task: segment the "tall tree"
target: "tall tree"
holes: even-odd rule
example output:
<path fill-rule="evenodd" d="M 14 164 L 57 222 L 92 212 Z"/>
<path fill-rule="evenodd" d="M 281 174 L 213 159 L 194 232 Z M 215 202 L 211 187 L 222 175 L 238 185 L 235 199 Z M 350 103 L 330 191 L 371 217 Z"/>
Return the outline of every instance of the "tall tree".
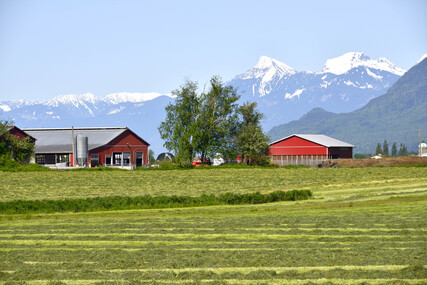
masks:
<path fill-rule="evenodd" d="M 233 129 L 237 122 L 237 117 L 236 112 L 238 107 L 237 100 L 241 97 L 237 94 L 237 90 L 231 86 L 224 86 L 220 77 L 216 76 L 211 78 L 208 92 L 203 92 L 200 97 L 200 113 L 198 117 L 198 125 L 199 129 L 197 133 L 198 137 L 198 145 L 197 150 L 200 154 L 202 162 L 205 158 L 214 156 L 219 152 L 224 152 L 227 142 L 227 134 Z"/>
<path fill-rule="evenodd" d="M 170 104 L 165 108 L 166 112 L 166 118 L 164 122 L 162 122 L 158 129 L 162 138 L 165 142 L 164 145 L 169 151 L 173 151 L 175 154 L 175 158 L 178 163 L 185 164 L 191 163 L 197 148 L 198 123 L 199 123 L 198 119 L 200 112 L 200 102 L 197 93 L 198 86 L 196 82 L 187 81 L 178 89 L 172 91 L 172 95 L 176 96 L 175 102 Z"/>
<path fill-rule="evenodd" d="M 378 142 L 375 153 L 376 155 L 381 154 L 382 154 L 382 150 L 380 142 L 379 144 Z"/>
<path fill-rule="evenodd" d="M 260 122 L 263 116 L 264 115 L 256 110 L 257 103 L 249 103 L 247 102 L 238 109 L 239 113 L 241 117 L 241 121 L 238 129 L 236 142 L 236 146 L 238 153 L 241 157 L 243 163 L 253 165 L 258 158 L 265 157 L 269 147 L 268 141 L 268 137 L 264 135 Z"/>
<path fill-rule="evenodd" d="M 391 153 L 392 156 L 397 156 L 397 144 L 394 142 L 392 146 Z"/>
<path fill-rule="evenodd" d="M 407 146 L 406 148 L 405 144 L 401 143 L 399 148 L 398 155 L 399 156 L 406 156 L 408 155 Z"/>
<path fill-rule="evenodd" d="M 388 144 L 386 140 L 384 140 L 383 145 L 383 154 L 385 155 L 389 155 L 389 148 Z"/>

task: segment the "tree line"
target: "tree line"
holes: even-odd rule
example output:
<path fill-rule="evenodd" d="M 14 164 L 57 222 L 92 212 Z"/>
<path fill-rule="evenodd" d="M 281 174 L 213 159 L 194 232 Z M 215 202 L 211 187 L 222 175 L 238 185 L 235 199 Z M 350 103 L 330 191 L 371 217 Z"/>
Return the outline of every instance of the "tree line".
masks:
<path fill-rule="evenodd" d="M 171 92 L 176 99 L 166 107 L 166 119 L 160 125 L 158 129 L 167 149 L 175 154 L 175 160 L 182 166 L 190 165 L 195 157 L 200 157 L 202 163 L 220 153 L 225 160 L 234 160 L 239 156 L 244 164 L 262 164 L 268 161 L 265 155 L 269 148 L 268 137 L 264 135 L 260 124 L 263 114 L 256 110 L 257 104 L 247 102 L 240 106 L 237 102 L 240 98 L 235 87 L 224 85 L 220 77 L 215 76 L 210 79 L 207 90 L 198 93 L 198 83 L 188 80 L 179 88 Z"/>
<path fill-rule="evenodd" d="M 384 140 L 382 147 L 380 143 L 377 144 L 375 153 L 376 155 L 380 154 L 382 155 L 401 156 L 406 156 L 410 154 L 407 149 L 406 145 L 404 143 L 400 143 L 398 149 L 398 146 L 396 142 L 393 143 L 391 149 L 391 153 L 389 150 L 389 146 L 387 140 Z"/>

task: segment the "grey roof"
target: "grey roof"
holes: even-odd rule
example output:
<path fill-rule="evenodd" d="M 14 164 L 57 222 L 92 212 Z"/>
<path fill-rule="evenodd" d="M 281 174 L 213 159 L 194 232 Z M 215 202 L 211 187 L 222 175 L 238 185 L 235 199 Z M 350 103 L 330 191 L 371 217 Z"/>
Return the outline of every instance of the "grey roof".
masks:
<path fill-rule="evenodd" d="M 45 128 L 43 129 L 22 129 L 28 134 L 37 139 L 36 140 L 35 149 L 36 153 L 72 153 L 72 128 Z M 74 136 L 80 135 L 88 137 L 88 150 L 91 150 L 106 144 L 128 129 L 125 127 L 116 127 L 112 128 L 74 128 Z"/>
<path fill-rule="evenodd" d="M 296 136 L 301 138 L 318 144 L 327 147 L 350 147 L 354 148 L 355 146 L 350 144 L 330 137 L 325 135 L 313 134 L 294 134 L 289 136 L 275 141 L 270 143 L 270 145 L 272 145 L 278 142 L 282 141 L 291 137 Z"/>

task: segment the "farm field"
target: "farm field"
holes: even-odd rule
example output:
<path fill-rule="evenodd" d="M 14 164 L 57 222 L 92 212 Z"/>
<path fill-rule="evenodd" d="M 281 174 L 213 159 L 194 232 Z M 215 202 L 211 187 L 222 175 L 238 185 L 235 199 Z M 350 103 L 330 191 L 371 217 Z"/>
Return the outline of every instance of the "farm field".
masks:
<path fill-rule="evenodd" d="M 248 205 L 78 213 L 23 215 L 0 215 L 0 283 L 11 284 L 237 284 L 427 284 L 427 167 L 380 167 L 380 168 L 296 169 L 209 169 L 178 171 L 86 172 L 0 173 L 1 201 L 20 199 L 83 197 L 118 195 L 198 195 L 205 193 L 237 192 L 244 193 L 259 191 L 263 193 L 280 190 L 310 189 L 315 199 L 303 201 Z"/>

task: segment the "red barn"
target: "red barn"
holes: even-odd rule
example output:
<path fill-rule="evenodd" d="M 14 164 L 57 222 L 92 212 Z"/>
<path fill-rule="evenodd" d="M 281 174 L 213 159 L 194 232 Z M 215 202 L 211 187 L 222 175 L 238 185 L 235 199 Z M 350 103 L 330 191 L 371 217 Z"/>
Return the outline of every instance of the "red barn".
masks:
<path fill-rule="evenodd" d="M 40 129 L 24 129 L 25 132 L 37 139 L 35 146 L 35 155 L 36 163 L 49 166 L 59 167 L 76 166 L 74 165 L 95 167 L 102 165 L 111 167 L 126 168 L 130 169 L 149 164 L 148 150 L 149 144 L 131 130 L 125 127 L 105 127 L 103 128 L 74 128 Z"/>
<path fill-rule="evenodd" d="M 18 137 L 22 139 L 29 137 L 32 142 L 35 143 L 36 139 L 25 132 L 23 131 L 19 128 L 15 126 L 11 126 L 8 131 L 10 134 Z"/>
<path fill-rule="evenodd" d="M 273 162 L 282 165 L 310 164 L 311 165 L 316 164 L 329 159 L 348 158 L 352 158 L 354 145 L 349 144 L 324 135 L 316 135 L 295 134 L 270 143 L 270 147 L 269 154 Z"/>

